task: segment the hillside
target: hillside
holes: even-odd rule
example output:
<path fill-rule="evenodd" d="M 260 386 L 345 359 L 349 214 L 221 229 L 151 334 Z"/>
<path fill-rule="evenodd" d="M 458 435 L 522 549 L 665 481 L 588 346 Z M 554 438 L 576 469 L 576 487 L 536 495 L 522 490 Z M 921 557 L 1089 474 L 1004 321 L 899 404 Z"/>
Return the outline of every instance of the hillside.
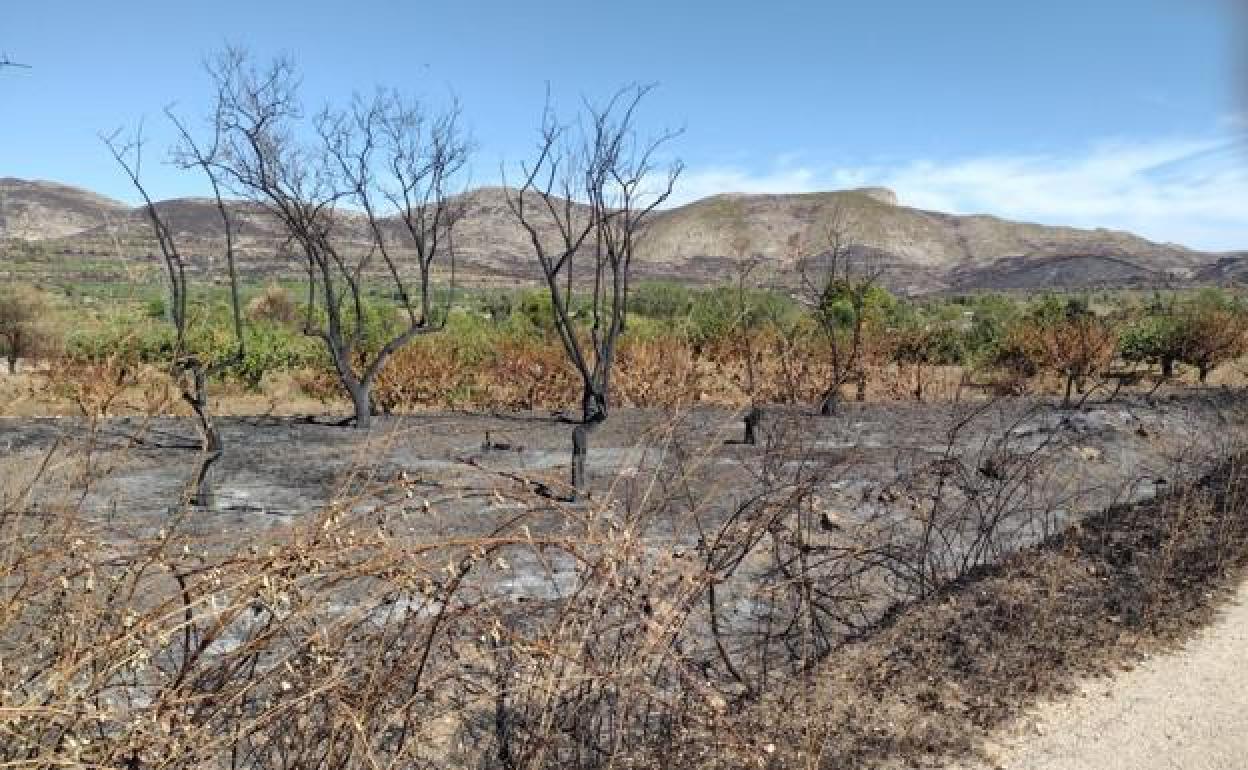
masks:
<path fill-rule="evenodd" d="M 40 240 L 73 235 L 112 219 L 125 216 L 129 209 L 124 203 L 78 188 L 45 181 L 30 181 L 12 178 L 0 178 L 0 237 L 25 240 Z"/>
<path fill-rule="evenodd" d="M 840 216 L 858 251 L 872 256 L 893 275 L 893 284 L 907 283 L 909 276 L 919 283 L 911 289 L 930 289 L 933 281 L 962 288 L 990 288 L 978 285 L 973 276 L 982 275 L 991 283 L 1000 279 L 1019 287 L 1057 277 L 1059 287 L 1079 283 L 1082 277 L 1078 268 L 1052 272 L 1052 260 L 1081 259 L 1065 267 L 1088 266 L 1090 284 L 1115 283 L 1112 273 L 1130 274 L 1133 282 L 1143 274 L 1186 276 L 1192 269 L 1211 262 L 1218 257 L 1171 244 L 1158 244 L 1128 233 L 1106 230 L 1086 230 L 1013 222 L 989 216 L 959 216 L 895 205 L 877 188 L 836 192 L 780 195 L 717 195 L 658 215 L 649 229 L 644 248 L 648 260 L 674 268 L 698 257 L 729 256 L 746 244 L 749 252 L 761 255 L 781 266 L 793 260 L 791 241 L 795 234 L 809 243 L 819 243 L 829 222 Z M 1032 276 L 1033 267 L 1043 269 Z"/>
<path fill-rule="evenodd" d="M 943 290 L 1099 286 L 1137 286 L 1197 279 L 1214 280 L 1228 272 L 1211 267 L 1229 256 L 1152 242 L 1129 233 L 1101 229 L 1089 230 L 1013 222 L 990 216 L 960 216 L 901 206 L 892 191 L 880 188 L 804 194 L 718 195 L 656 213 L 641 240 L 637 266 L 638 274 L 704 283 L 726 280 L 746 256 L 762 258 L 769 281 L 792 279 L 796 245 L 825 243 L 828 223 L 839 217 L 854 242 L 855 255 L 872 258 L 884 271 L 884 281 L 897 290 L 915 293 Z M 44 252 L 141 258 L 156 253 L 144 210 L 57 183 L 0 180 L 0 237 L 42 243 Z M 505 188 L 485 187 L 463 194 L 464 216 L 454 238 L 462 269 L 471 278 L 535 279 L 528 235 L 509 212 Z M 192 262 L 208 263 L 221 249 L 221 223 L 211 199 L 180 199 L 157 203 Z M 245 271 L 265 274 L 290 267 L 276 255 L 282 239 L 280 230 L 259 206 L 232 202 Z M 367 247 L 362 221 L 349 214 L 345 216 L 340 237 L 348 250 Z M 398 223 L 391 223 L 398 243 Z M 548 222 L 545 235 L 554 236 Z"/>

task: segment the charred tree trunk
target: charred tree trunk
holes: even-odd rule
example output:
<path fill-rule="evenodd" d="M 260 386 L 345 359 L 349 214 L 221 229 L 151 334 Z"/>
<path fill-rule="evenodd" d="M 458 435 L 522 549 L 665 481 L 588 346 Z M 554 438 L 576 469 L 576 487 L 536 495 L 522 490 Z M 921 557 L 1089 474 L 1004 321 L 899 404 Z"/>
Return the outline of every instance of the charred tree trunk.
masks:
<path fill-rule="evenodd" d="M 219 448 L 212 451 L 208 451 L 203 454 L 198 464 L 190 486 L 191 491 L 190 504 L 195 507 L 209 510 L 215 506 L 215 496 L 210 474 L 212 467 L 223 455 L 223 449 Z"/>
<path fill-rule="evenodd" d="M 866 374 L 863 362 L 863 314 L 866 292 L 869 288 L 869 284 L 863 284 L 855 295 L 854 308 L 854 326 L 852 339 L 851 368 L 854 374 L 856 383 L 855 400 L 860 403 L 865 401 L 866 379 Z"/>
<path fill-rule="evenodd" d="M 663 132 L 654 140 L 638 141 L 632 123 L 634 110 L 651 87 L 639 86 L 619 90 L 602 109 L 587 104 L 586 114 L 573 124 L 560 124 L 548 104 L 542 113 L 538 158 L 524 168 L 523 182 L 507 196 L 508 207 L 526 233 L 543 274 L 551 302 L 552 320 L 567 358 L 580 375 L 582 422 L 573 430 L 572 477 L 574 496 L 584 492 L 587 482 L 586 465 L 589 441 L 596 426 L 607 419 L 611 375 L 617 342 L 625 327 L 630 289 L 629 276 L 637 236 L 645 219 L 670 196 L 682 166 L 677 162 L 669 169 L 667 185 L 654 186 L 656 152 L 679 132 Z M 591 284 L 587 323 L 582 327 L 572 306 L 574 275 Z M 552 239 L 547 228 L 553 224 L 557 237 Z M 585 203 L 581 207 L 570 205 L 573 200 Z"/>
<path fill-rule="evenodd" d="M 743 418 L 744 426 L 744 432 L 743 443 L 751 446 L 757 444 L 757 432 L 762 419 L 763 413 L 761 409 L 757 407 L 753 407 Z"/>
<path fill-rule="evenodd" d="M 184 144 L 174 152 L 175 162 L 184 169 L 197 168 L 203 171 L 211 188 L 223 228 L 230 303 L 236 347 L 230 358 L 210 363 L 189 352 L 187 346 L 188 318 L 187 301 L 189 292 L 186 262 L 179 250 L 172 231 L 157 209 L 139 177 L 143 139 L 140 133 L 124 144 L 116 140 L 116 134 L 103 140 L 141 196 L 163 258 L 169 283 L 168 318 L 177 333 L 169 372 L 181 391 L 181 396 L 195 414 L 201 439 L 201 456 L 187 490 L 186 502 L 196 507 L 209 508 L 215 503 L 209 472 L 224 453 L 224 443 L 211 414 L 208 393 L 208 380 L 243 360 L 246 350 L 235 257 L 233 226 L 219 180 L 216 150 L 203 152 L 183 123 L 167 108 L 166 114 L 182 136 Z M 222 128 L 218 121 L 213 147 L 219 146 Z"/>
<path fill-rule="evenodd" d="M 598 422 L 584 423 L 575 427 L 572 434 L 573 446 L 571 472 L 572 499 L 577 500 L 587 493 L 587 479 L 586 464 L 590 438 L 594 429 L 598 426 Z"/>
<path fill-rule="evenodd" d="M 821 398 L 819 414 L 824 417 L 829 417 L 834 416 L 838 413 L 840 396 L 839 389 L 839 383 L 834 382 L 825 391 Z"/>
<path fill-rule="evenodd" d="M 584 395 L 582 405 L 585 412 L 585 420 L 573 430 L 572 474 L 573 500 L 577 499 L 586 492 L 587 477 L 586 464 L 590 439 L 593 433 L 607 418 L 606 398 L 599 392 L 587 389 Z"/>
<path fill-rule="evenodd" d="M 333 359 L 341 384 L 352 402 L 353 416 L 342 424 L 352 424 L 357 430 L 369 430 L 371 426 L 371 417 L 373 413 L 373 404 L 371 396 L 372 379 L 368 376 L 359 376 L 351 365 L 347 345 L 332 331 L 328 334 L 322 335 L 333 352 Z"/>
<path fill-rule="evenodd" d="M 1162 378 L 1169 379 L 1174 375 L 1174 364 L 1175 362 L 1173 358 L 1163 357 L 1161 360 L 1161 366 Z"/>
<path fill-rule="evenodd" d="M 583 389 L 582 402 L 582 424 L 595 424 L 606 419 L 608 413 L 607 400 L 604 394 L 590 385 L 585 385 Z"/>
<path fill-rule="evenodd" d="M 370 383 L 354 383 L 347 386 L 352 402 L 354 415 L 353 424 L 357 430 L 366 431 L 371 428 L 371 418 L 373 411 Z"/>
<path fill-rule="evenodd" d="M 196 417 L 201 438 L 201 457 L 188 488 L 190 505 L 203 508 L 212 508 L 215 498 L 210 479 L 210 471 L 213 464 L 222 456 L 224 447 L 222 439 L 208 408 L 207 373 L 197 362 L 191 361 L 185 365 L 184 371 L 191 381 L 191 388 L 183 390 L 183 399 L 190 406 Z"/>

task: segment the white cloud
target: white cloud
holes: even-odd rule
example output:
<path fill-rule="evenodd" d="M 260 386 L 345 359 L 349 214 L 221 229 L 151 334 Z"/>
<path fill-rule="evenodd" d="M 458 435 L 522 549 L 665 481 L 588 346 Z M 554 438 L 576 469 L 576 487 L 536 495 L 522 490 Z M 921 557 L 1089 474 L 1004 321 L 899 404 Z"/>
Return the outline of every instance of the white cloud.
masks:
<path fill-rule="evenodd" d="M 682 179 L 678 193 L 681 203 L 719 192 L 801 192 L 880 184 L 895 189 L 903 205 L 962 214 L 983 213 L 1011 219 L 1088 228 L 1103 227 L 1130 231 L 1154 240 L 1213 250 L 1248 249 L 1248 144 L 1224 127 L 1215 137 L 1102 142 L 1068 155 L 989 155 L 949 160 L 915 160 L 901 163 L 839 168 L 793 167 L 779 163 L 774 170 L 760 175 L 731 167 L 690 169 Z"/>

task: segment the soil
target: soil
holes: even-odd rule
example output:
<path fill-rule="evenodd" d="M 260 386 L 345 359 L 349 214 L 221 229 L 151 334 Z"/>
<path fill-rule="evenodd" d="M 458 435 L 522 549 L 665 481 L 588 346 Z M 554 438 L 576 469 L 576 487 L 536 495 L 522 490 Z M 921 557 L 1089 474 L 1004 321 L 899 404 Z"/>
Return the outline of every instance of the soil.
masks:
<path fill-rule="evenodd" d="M 589 501 L 563 502 L 553 528 L 569 510 L 610 519 L 615 506 L 662 497 L 649 537 L 692 544 L 705 517 L 723 516 L 777 478 L 809 478 L 825 508 L 836 516 L 912 521 L 944 479 L 970 477 L 1000 495 L 1022 480 L 1008 507 L 1026 514 L 1014 545 L 1044 544 L 1009 556 L 896 616 L 827 660 L 821 698 L 831 705 L 819 721 L 837 738 L 824 748 L 833 766 L 850 766 L 866 758 L 925 756 L 930 761 L 967 753 L 984 732 L 1009 724 L 1028 701 L 1064 692 L 1068 679 L 1106 671 L 1134 655 L 1153 652 L 1207 621 L 1222 576 L 1243 567 L 1248 531 L 1237 528 L 1223 564 L 1217 521 L 1177 522 L 1165 494 L 1202 475 L 1235 450 L 1248 415 L 1241 393 L 1210 387 L 1149 398 L 1135 394 L 1066 411 L 1049 401 L 1022 398 L 967 404 L 845 404 L 837 417 L 820 418 L 801 408 L 769 408 L 761 426 L 761 446 L 743 446 L 741 414 L 707 407 L 679 413 L 619 409 L 591 436 Z M 327 506 L 401 505 L 415 538 L 482 532 L 541 495 L 565 497 L 572 424 L 556 415 L 439 413 L 381 418 L 365 433 L 307 417 L 221 418 L 226 451 L 213 470 L 214 503 L 192 512 L 195 526 L 229 544 L 245 543 L 250 533 L 299 519 Z M 192 422 L 182 417 L 106 419 L 18 418 L 0 420 L 0 486 L 6 507 L 71 504 L 126 537 L 160 528 L 175 511 L 200 454 Z M 517 597 L 559 595 L 563 565 L 518 564 L 498 587 Z M 1188 537 L 1172 551 L 1158 545 L 1176 532 Z M 885 746 L 877 727 L 897 723 Z"/>
<path fill-rule="evenodd" d="M 952 464 L 965 475 L 991 474 L 998 465 L 1029 466 L 1035 491 L 1014 504 L 1042 512 L 1046 530 L 1019 534 L 1032 539 L 1049 535 L 1070 516 L 1149 496 L 1165 488 L 1190 460 L 1227 454 L 1221 446 L 1248 418 L 1248 407 L 1228 389 L 1182 391 L 1153 400 L 1139 395 L 1065 411 L 1049 401 L 1022 398 L 970 404 L 845 404 L 837 417 L 821 418 L 800 407 L 768 408 L 761 429 L 761 447 L 743 446 L 741 413 L 702 407 L 676 414 L 655 410 L 618 410 L 591 436 L 589 501 L 612 498 L 626 502 L 681 486 L 681 505 L 667 504 L 668 533 L 679 540 L 696 536 L 679 522 L 682 513 L 727 511 L 766 478 L 805 473 L 815 479 L 822 502 L 841 515 L 910 515 Z M 226 450 L 211 472 L 215 500 L 198 513 L 201 527 L 240 534 L 299 517 L 335 501 L 359 505 L 405 492 L 422 515 L 415 528 L 430 536 L 478 530 L 509 508 L 499 497 L 527 490 L 567 497 L 572 423 L 547 414 L 436 413 L 377 418 L 367 433 L 308 417 L 230 417 L 219 419 Z M 31 499 L 73 504 L 92 517 L 105 517 L 124 527 L 154 528 L 179 503 L 201 455 L 193 422 L 182 417 L 86 419 L 66 418 L 0 418 L 0 489 L 20 489 L 38 467 L 49 466 Z"/>
<path fill-rule="evenodd" d="M 1186 487 L 1139 504 L 1115 506 L 1039 544 L 979 569 L 921 601 L 901 606 L 873 631 L 821 661 L 811 720 L 820 729 L 820 767 L 923 767 L 998 768 L 1048 770 L 1059 768 L 1242 768 L 1243 676 L 1237 669 L 1245 645 L 1243 605 L 1233 604 L 1221 623 L 1217 613 L 1243 584 L 1248 566 L 1248 509 L 1244 505 L 1243 454 Z M 775 746 L 802 745 L 789 721 L 770 727 Z M 759 711 L 768 720 L 773 704 Z"/>

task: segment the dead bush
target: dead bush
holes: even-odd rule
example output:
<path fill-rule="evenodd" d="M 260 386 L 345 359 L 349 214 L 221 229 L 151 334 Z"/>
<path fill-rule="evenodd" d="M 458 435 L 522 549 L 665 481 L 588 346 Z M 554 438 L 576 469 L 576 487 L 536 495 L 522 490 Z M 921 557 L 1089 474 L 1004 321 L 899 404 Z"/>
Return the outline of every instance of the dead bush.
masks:
<path fill-rule="evenodd" d="M 298 319 L 299 309 L 290 292 L 287 288 L 276 284 L 270 284 L 263 291 L 248 302 L 245 312 L 247 319 L 253 322 L 267 322 L 285 324 L 292 324 Z"/>
<path fill-rule="evenodd" d="M 1032 377 L 1047 370 L 1061 376 L 1064 382 L 1063 406 L 1072 406 L 1072 395 L 1077 388 L 1080 393 L 1088 393 L 1087 381 L 1102 373 L 1115 356 L 1118 338 L 1117 331 L 1109 320 L 1100 318 L 1089 312 L 1070 312 L 1060 320 L 1038 319 L 1027 321 L 1012 329 L 998 357 L 999 364 L 1018 377 Z"/>
<path fill-rule="evenodd" d="M 61 340 L 56 329 L 52 308 L 46 296 L 31 286 L 12 285 L 0 289 L 0 352 L 4 355 L 10 375 L 16 373 L 19 360 L 31 362 L 53 357 L 60 352 Z"/>
<path fill-rule="evenodd" d="M 1060 691 L 1076 674 L 1100 670 L 1176 635 L 1208 615 L 1211 593 L 1235 580 L 1248 562 L 1248 479 L 1232 462 L 1159 500 L 1066 518 L 1081 502 L 1054 482 L 1056 453 L 1070 454 L 1065 432 L 1042 429 L 1072 416 L 1049 407 L 990 402 L 958 410 L 942 450 L 899 454 L 894 483 L 864 491 L 860 505 L 842 510 L 824 500 L 824 491 L 853 481 L 852 456 L 820 444 L 801 414 L 768 418 L 758 447 L 736 456 L 678 442 L 674 412 L 642 440 L 666 458 L 651 469 L 632 468 L 586 502 L 569 505 L 536 493 L 533 479 L 502 473 L 493 488 L 442 485 L 374 469 L 322 511 L 242 537 L 174 503 L 169 518 L 125 529 L 65 507 L 38 506 L 25 481 L 0 504 L 0 657 L 7 677 L 0 693 L 0 761 L 16 766 L 199 767 L 737 767 L 888 766 L 967 751 L 981 732 L 1014 715 L 1027 699 Z M 441 530 L 439 508 L 476 499 L 470 528 Z M 663 357 L 644 345 L 631 353 L 636 379 Z M 534 358 L 527 346 L 523 356 L 467 362 L 485 373 Z M 537 402 L 544 377 L 533 376 L 509 397 Z M 439 349 L 425 349 L 411 365 L 447 360 Z M 990 417 L 999 430 L 974 432 L 968 426 Z M 1173 478 L 1195 477 L 1197 465 L 1183 465 Z"/>

